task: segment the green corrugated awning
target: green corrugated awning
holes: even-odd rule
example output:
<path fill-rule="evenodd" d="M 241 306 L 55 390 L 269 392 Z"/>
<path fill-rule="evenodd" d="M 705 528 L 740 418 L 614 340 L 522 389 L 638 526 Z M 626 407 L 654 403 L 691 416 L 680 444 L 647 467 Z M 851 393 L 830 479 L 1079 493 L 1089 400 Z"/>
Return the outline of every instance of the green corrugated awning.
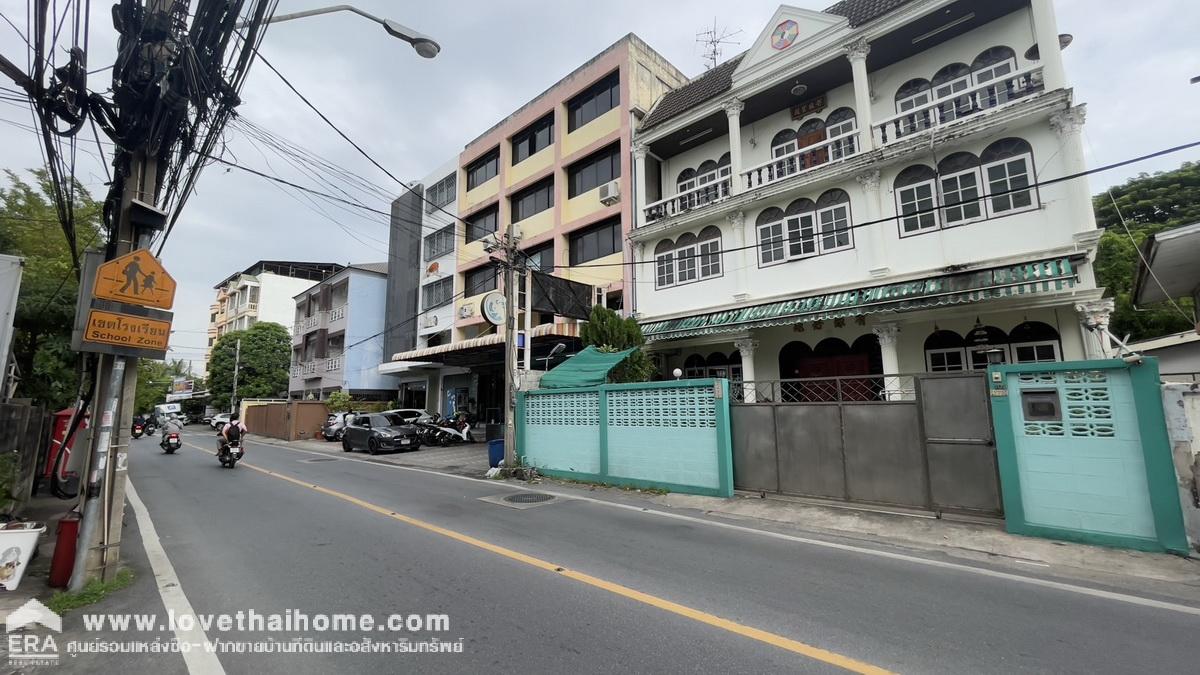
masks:
<path fill-rule="evenodd" d="M 1064 289 L 1074 286 L 1077 276 L 1068 258 L 1056 258 L 1026 264 L 951 274 L 909 282 L 870 287 L 781 301 L 731 310 L 642 324 L 643 334 L 648 341 L 674 339 L 810 321 L 828 320 L 884 312 L 900 312 Z"/>
<path fill-rule="evenodd" d="M 602 385 L 606 382 L 608 373 L 633 352 L 635 348 L 614 352 L 603 352 L 593 346 L 589 346 L 585 349 L 549 371 L 541 379 L 539 388 L 554 389 Z"/>

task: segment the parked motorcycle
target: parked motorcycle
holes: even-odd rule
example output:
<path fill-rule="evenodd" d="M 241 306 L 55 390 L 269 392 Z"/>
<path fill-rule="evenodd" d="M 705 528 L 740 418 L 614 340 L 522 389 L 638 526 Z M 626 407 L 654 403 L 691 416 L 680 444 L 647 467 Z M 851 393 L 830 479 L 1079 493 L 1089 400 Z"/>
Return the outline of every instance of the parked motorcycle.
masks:
<path fill-rule="evenodd" d="M 424 438 L 428 444 L 442 446 L 466 442 L 476 442 L 471 433 L 471 426 L 465 414 L 460 413 L 451 418 L 443 418 L 435 414 L 428 422 L 417 422 L 418 429 L 422 429 Z"/>
<path fill-rule="evenodd" d="M 222 466 L 229 468 L 235 468 L 237 462 L 245 455 L 239 439 L 225 444 L 219 451 L 217 456 Z"/>
<path fill-rule="evenodd" d="M 173 454 L 176 450 L 180 449 L 182 444 L 179 432 L 167 432 L 164 433 L 160 442 L 160 447 L 168 454 Z"/>
<path fill-rule="evenodd" d="M 145 433 L 145 428 L 143 424 L 139 422 L 134 422 L 131 428 L 131 437 L 135 439 L 141 438 Z"/>

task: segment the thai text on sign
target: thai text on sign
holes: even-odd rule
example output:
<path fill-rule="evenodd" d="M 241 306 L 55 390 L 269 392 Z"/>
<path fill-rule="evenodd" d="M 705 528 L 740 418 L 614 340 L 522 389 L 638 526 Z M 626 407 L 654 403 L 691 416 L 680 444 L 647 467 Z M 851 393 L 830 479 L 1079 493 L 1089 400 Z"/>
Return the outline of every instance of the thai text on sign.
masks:
<path fill-rule="evenodd" d="M 89 313 L 84 333 L 84 340 L 105 344 L 163 351 L 167 350 L 171 326 L 171 322 L 93 309 Z"/>

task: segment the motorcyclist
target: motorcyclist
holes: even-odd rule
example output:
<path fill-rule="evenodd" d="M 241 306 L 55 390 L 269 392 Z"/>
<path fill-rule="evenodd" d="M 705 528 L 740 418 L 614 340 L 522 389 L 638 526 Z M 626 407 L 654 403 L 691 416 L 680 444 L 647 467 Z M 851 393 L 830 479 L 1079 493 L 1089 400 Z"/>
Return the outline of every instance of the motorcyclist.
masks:
<path fill-rule="evenodd" d="M 163 422 L 160 446 L 166 449 L 169 433 L 182 433 L 182 425 L 178 418 L 171 416 L 167 416 Z"/>
<path fill-rule="evenodd" d="M 229 422 L 223 426 L 218 436 L 218 454 L 222 454 L 230 443 L 240 441 L 242 437 L 248 430 L 245 424 L 240 421 L 238 412 L 233 412 L 230 416 Z"/>

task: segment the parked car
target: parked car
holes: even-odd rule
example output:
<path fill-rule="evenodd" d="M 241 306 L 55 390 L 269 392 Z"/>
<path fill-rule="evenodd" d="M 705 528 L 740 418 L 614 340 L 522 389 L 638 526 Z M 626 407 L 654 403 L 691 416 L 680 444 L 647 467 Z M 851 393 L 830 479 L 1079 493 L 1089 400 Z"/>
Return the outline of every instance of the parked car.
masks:
<path fill-rule="evenodd" d="M 395 409 L 386 411 L 382 414 L 394 414 L 400 416 L 407 423 L 424 422 L 428 422 L 434 417 L 434 413 L 423 409 Z"/>
<path fill-rule="evenodd" d="M 353 418 L 358 413 L 348 412 L 330 414 L 322 428 L 322 436 L 327 441 L 340 441 L 346 426 Z"/>
<path fill-rule="evenodd" d="M 225 425 L 229 423 L 230 417 L 230 413 L 220 413 L 213 416 L 210 422 L 210 426 L 218 431 L 220 431 Z"/>
<path fill-rule="evenodd" d="M 418 449 L 421 444 L 421 438 L 416 427 L 407 423 L 398 415 L 386 413 L 356 415 L 351 419 L 351 423 L 345 427 L 342 438 L 342 447 L 344 451 L 351 452 L 356 449 L 363 449 L 370 454 L 376 454 L 380 452 Z"/>

